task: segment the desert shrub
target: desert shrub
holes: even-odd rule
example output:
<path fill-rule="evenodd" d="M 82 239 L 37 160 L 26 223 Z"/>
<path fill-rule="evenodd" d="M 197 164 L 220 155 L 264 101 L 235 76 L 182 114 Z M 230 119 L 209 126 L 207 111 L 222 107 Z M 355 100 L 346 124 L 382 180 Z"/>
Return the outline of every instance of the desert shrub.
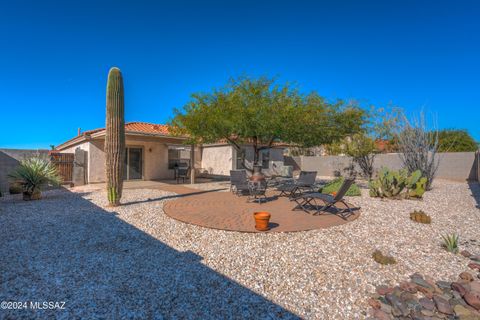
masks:
<path fill-rule="evenodd" d="M 458 246 L 459 236 L 456 234 L 447 235 L 449 234 L 442 236 L 443 240 L 443 246 L 448 252 L 457 253 L 459 249 Z"/>
<path fill-rule="evenodd" d="M 33 199 L 39 199 L 41 194 L 42 187 L 49 184 L 56 185 L 60 184 L 61 180 L 55 167 L 55 166 L 46 159 L 36 157 L 32 157 L 21 161 L 19 166 L 11 173 L 9 174 L 9 178 L 13 180 L 16 184 L 20 185 L 24 194 Z"/>
<path fill-rule="evenodd" d="M 411 173 L 420 170 L 422 176 L 427 178 L 426 190 L 430 190 L 438 168 L 440 160 L 437 154 L 439 147 L 439 134 L 438 130 L 428 130 L 424 114 L 421 112 L 419 118 L 409 121 L 405 115 L 402 115 L 402 121 L 399 127 L 399 131 L 396 137 L 398 140 L 399 155 L 406 169 Z"/>
<path fill-rule="evenodd" d="M 327 194 L 331 194 L 334 192 L 338 192 L 344 180 L 342 176 L 331 181 L 324 186 L 320 191 L 322 193 Z M 357 184 L 353 183 L 351 187 L 349 189 L 346 194 L 346 196 L 361 196 L 361 193 L 360 189 Z"/>

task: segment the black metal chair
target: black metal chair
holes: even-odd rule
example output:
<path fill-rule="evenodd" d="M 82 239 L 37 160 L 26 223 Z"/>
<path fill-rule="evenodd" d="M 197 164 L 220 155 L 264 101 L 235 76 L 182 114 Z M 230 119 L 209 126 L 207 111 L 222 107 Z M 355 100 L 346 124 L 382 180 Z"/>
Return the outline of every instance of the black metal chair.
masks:
<path fill-rule="evenodd" d="M 185 179 L 188 178 L 190 169 L 190 167 L 178 167 L 176 172 L 176 176 L 177 184 L 178 184 L 180 179 L 183 179 L 183 183 L 185 183 Z"/>
<path fill-rule="evenodd" d="M 290 198 L 294 198 L 301 195 L 306 190 L 310 192 L 314 192 L 314 187 L 316 179 L 317 171 L 301 171 L 298 179 L 292 182 L 288 182 L 284 184 L 279 185 L 276 190 L 280 192 L 279 196 L 287 196 Z"/>
<path fill-rule="evenodd" d="M 336 211 L 342 213 L 341 217 L 346 218 L 343 213 L 347 212 L 350 214 L 352 213 L 352 209 L 349 205 L 345 200 L 344 197 L 347 192 L 353 184 L 355 180 L 354 178 L 346 178 L 342 184 L 339 190 L 335 196 L 329 194 L 325 194 L 318 192 L 306 193 L 298 196 L 293 199 L 298 205 L 292 210 L 301 209 L 309 214 L 311 209 L 315 209 L 313 215 L 317 215 L 321 213 L 319 212 L 325 211 L 332 207 L 336 209 Z M 334 205 L 337 203 L 341 203 L 345 205 L 347 209 L 340 209 Z M 314 202 L 319 199 L 324 204 L 321 206 L 317 206 Z"/>
<path fill-rule="evenodd" d="M 230 170 L 230 181 L 231 183 L 230 187 L 230 191 L 237 195 L 249 194 L 250 190 L 248 182 L 247 174 L 246 170 Z"/>

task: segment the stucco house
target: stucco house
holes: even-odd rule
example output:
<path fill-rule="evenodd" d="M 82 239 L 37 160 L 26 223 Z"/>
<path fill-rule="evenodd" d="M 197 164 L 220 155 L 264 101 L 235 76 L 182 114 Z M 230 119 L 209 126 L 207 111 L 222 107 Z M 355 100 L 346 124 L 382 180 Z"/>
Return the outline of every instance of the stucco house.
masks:
<path fill-rule="evenodd" d="M 185 137 L 172 136 L 167 125 L 142 122 L 129 122 L 125 124 L 126 144 L 126 155 L 125 160 L 126 164 L 125 175 L 125 180 L 149 180 L 174 179 L 174 169 L 176 165 L 186 165 L 194 168 L 196 174 L 207 174 L 215 176 L 228 176 L 230 170 L 240 168 L 241 162 L 235 149 L 230 145 L 226 143 L 193 146 L 185 144 Z M 77 136 L 57 146 L 56 150 L 61 153 L 73 153 L 82 154 L 84 166 L 85 183 L 96 183 L 105 181 L 105 154 L 104 150 L 105 132 L 103 128 L 83 132 L 79 132 Z M 284 170 L 283 146 L 279 145 L 262 152 L 260 159 L 265 173 L 270 174 L 281 174 Z M 253 148 L 248 145 L 242 146 L 245 153 L 246 162 L 251 162 L 253 158 Z"/>

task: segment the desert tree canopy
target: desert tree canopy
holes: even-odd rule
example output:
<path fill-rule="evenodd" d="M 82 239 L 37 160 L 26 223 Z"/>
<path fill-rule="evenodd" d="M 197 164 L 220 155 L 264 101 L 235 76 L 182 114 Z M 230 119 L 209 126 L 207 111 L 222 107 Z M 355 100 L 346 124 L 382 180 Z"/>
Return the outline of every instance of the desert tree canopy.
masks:
<path fill-rule="evenodd" d="M 264 77 L 254 79 L 246 77 L 230 80 L 226 86 L 207 93 L 193 93 L 191 100 L 180 110 L 175 110 L 175 115 L 171 122 L 173 134 L 189 136 L 189 143 L 214 143 L 225 140 L 239 150 L 242 144 L 249 144 L 253 146 L 255 155 L 254 164 L 257 163 L 260 150 L 271 148 L 275 142 L 279 142 L 306 147 L 322 145 L 355 133 L 361 131 L 365 122 L 365 112 L 354 104 L 350 104 L 340 100 L 330 102 L 314 92 L 303 94 L 295 87 L 288 84 L 279 85 L 275 80 Z"/>

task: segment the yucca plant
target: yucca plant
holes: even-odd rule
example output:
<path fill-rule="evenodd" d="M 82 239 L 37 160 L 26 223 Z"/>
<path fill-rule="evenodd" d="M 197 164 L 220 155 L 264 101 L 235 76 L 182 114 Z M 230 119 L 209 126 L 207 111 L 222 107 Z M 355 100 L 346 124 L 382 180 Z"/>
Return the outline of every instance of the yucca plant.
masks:
<path fill-rule="evenodd" d="M 33 157 L 21 161 L 19 166 L 14 171 L 8 175 L 13 182 L 21 186 L 24 200 L 37 200 L 41 198 L 41 188 L 48 184 L 59 185 L 61 180 L 58 174 L 56 167 L 46 159 L 37 157 Z"/>
<path fill-rule="evenodd" d="M 459 250 L 458 245 L 459 236 L 456 234 L 450 234 L 452 235 L 446 234 L 448 235 L 442 235 L 443 241 L 443 247 L 449 252 L 456 253 L 454 254 L 458 253 Z"/>

